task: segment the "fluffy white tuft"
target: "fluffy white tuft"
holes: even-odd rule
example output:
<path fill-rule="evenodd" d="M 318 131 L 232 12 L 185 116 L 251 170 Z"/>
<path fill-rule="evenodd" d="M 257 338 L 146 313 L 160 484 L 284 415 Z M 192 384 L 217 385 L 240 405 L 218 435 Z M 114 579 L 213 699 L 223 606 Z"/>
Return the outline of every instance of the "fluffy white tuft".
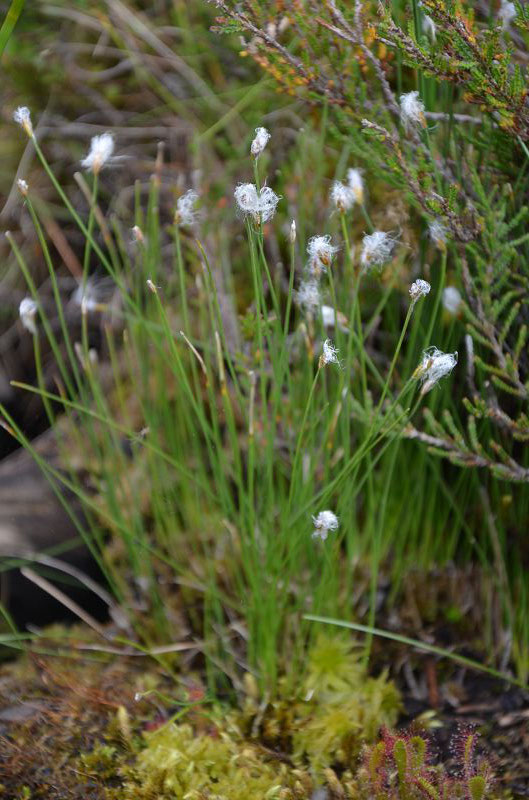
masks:
<path fill-rule="evenodd" d="M 306 311 L 312 313 L 320 306 L 320 292 L 317 280 L 313 279 L 308 279 L 310 280 L 302 281 L 296 294 L 296 302 Z"/>
<path fill-rule="evenodd" d="M 114 137 L 109 132 L 92 137 L 90 145 L 90 149 L 86 157 L 80 162 L 82 167 L 92 172 L 97 175 L 109 160 L 114 150 Z"/>
<path fill-rule="evenodd" d="M 420 297 L 425 296 L 429 293 L 431 289 L 431 285 L 426 281 L 422 279 L 418 279 L 410 285 L 409 293 L 414 304 Z"/>
<path fill-rule="evenodd" d="M 25 106 L 20 106 L 14 111 L 13 116 L 14 121 L 21 126 L 29 137 L 33 137 L 33 129 L 30 112 L 29 108 Z"/>
<path fill-rule="evenodd" d="M 196 207 L 199 197 L 196 191 L 190 189 L 177 200 L 177 211 L 175 217 L 175 221 L 178 225 L 185 226 L 192 226 L 196 221 L 198 214 Z"/>
<path fill-rule="evenodd" d="M 37 335 L 36 317 L 38 308 L 36 301 L 29 297 L 24 297 L 20 303 L 19 308 L 19 313 L 22 324 L 26 330 L 28 330 L 33 335 Z"/>
<path fill-rule="evenodd" d="M 327 538 L 329 531 L 334 531 L 338 529 L 339 525 L 338 517 L 331 510 L 325 510 L 320 512 L 315 516 L 312 517 L 312 521 L 314 526 L 314 530 L 312 536 L 314 538 L 319 538 L 324 542 Z"/>
<path fill-rule="evenodd" d="M 413 130 L 417 127 L 426 127 L 426 121 L 424 113 L 424 105 L 419 96 L 419 91 L 414 91 L 401 95 L 400 99 L 401 119 L 404 126 L 407 131 Z"/>
<path fill-rule="evenodd" d="M 429 236 L 434 245 L 440 250 L 445 250 L 448 236 L 448 230 L 445 224 L 440 219 L 435 219 L 429 222 L 428 227 Z"/>
<path fill-rule="evenodd" d="M 272 218 L 274 214 L 280 198 L 270 187 L 265 186 L 258 192 L 255 184 L 245 183 L 236 187 L 234 194 L 235 199 L 240 211 L 246 216 L 252 216 L 256 222 L 265 222 Z"/>
<path fill-rule="evenodd" d="M 347 172 L 347 178 L 349 187 L 352 191 L 358 204 L 362 205 L 364 201 L 364 183 L 361 170 L 357 168 L 350 168 Z"/>
<path fill-rule="evenodd" d="M 323 236 L 315 236 L 310 238 L 307 247 L 307 251 L 309 258 L 309 271 L 317 276 L 328 267 L 330 266 L 335 255 L 339 248 L 333 245 L 332 246 L 330 234 Z"/>
<path fill-rule="evenodd" d="M 332 186 L 330 196 L 331 201 L 339 212 L 344 213 L 350 210 L 353 206 L 355 202 L 355 195 L 352 189 L 347 185 L 339 181 L 335 181 Z"/>
<path fill-rule="evenodd" d="M 258 127 L 255 131 L 255 137 L 252 142 L 251 147 L 251 154 L 254 158 L 258 158 L 259 156 L 264 150 L 268 142 L 271 137 L 271 135 L 267 129 L 263 127 Z"/>
<path fill-rule="evenodd" d="M 362 268 L 367 270 L 373 267 L 379 267 L 385 264 L 390 258 L 396 243 L 397 239 L 387 232 L 375 231 L 376 232 L 364 236 L 362 250 L 360 260 Z"/>
<path fill-rule="evenodd" d="M 456 350 L 454 353 L 445 353 L 433 346 L 424 351 L 422 361 L 415 371 L 413 377 L 420 380 L 423 385 L 421 391 L 422 395 L 428 393 L 442 378 L 451 373 L 458 361 L 458 354 Z"/>
<path fill-rule="evenodd" d="M 340 364 L 338 357 L 338 351 L 335 347 L 330 339 L 326 339 L 323 344 L 322 353 L 320 357 L 320 367 L 333 363 Z"/>
<path fill-rule="evenodd" d="M 442 303 L 445 310 L 452 315 L 456 315 L 458 312 L 462 302 L 462 295 L 456 287 L 448 286 L 442 291 Z"/>

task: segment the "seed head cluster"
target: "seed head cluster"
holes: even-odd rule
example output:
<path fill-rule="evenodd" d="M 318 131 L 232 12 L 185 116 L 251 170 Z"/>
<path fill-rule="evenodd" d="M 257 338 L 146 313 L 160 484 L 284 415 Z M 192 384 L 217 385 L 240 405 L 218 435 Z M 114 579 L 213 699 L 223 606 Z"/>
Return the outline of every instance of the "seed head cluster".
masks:
<path fill-rule="evenodd" d="M 264 186 L 258 191 L 256 185 L 249 183 L 237 185 L 234 193 L 235 199 L 239 209 L 244 216 L 253 218 L 256 223 L 260 222 L 265 223 L 273 217 L 280 198 L 270 187 Z"/>
<path fill-rule="evenodd" d="M 325 328 L 333 328 L 337 327 L 342 331 L 346 333 L 349 331 L 347 324 L 347 319 L 344 314 L 339 311 L 336 313 L 334 307 L 322 304 L 321 309 L 321 316 L 323 324 Z"/>
<path fill-rule="evenodd" d="M 84 285 L 81 281 L 72 294 L 71 301 L 74 305 L 79 306 L 83 315 L 90 312 L 101 310 L 102 306 L 96 287 L 91 281 L 87 281 Z"/>
<path fill-rule="evenodd" d="M 30 138 L 34 135 L 30 112 L 29 108 L 25 106 L 19 106 L 13 114 L 13 118 L 15 122 L 21 126 L 27 135 Z"/>
<path fill-rule="evenodd" d="M 38 308 L 36 301 L 29 297 L 24 297 L 20 303 L 19 308 L 19 314 L 23 327 L 33 335 L 37 335 L 36 317 Z"/>
<path fill-rule="evenodd" d="M 435 246 L 440 250 L 445 250 L 448 236 L 448 230 L 445 224 L 440 219 L 434 219 L 428 223 L 428 231 L 430 239 Z"/>
<path fill-rule="evenodd" d="M 425 296 L 429 293 L 431 289 L 431 285 L 426 281 L 422 279 L 418 279 L 410 286 L 409 293 L 413 303 L 417 302 L 420 297 Z"/>
<path fill-rule="evenodd" d="M 108 162 L 112 155 L 114 150 L 114 137 L 109 133 L 106 133 L 92 137 L 90 149 L 86 157 L 80 163 L 83 168 L 97 175 Z"/>
<path fill-rule="evenodd" d="M 339 527 L 339 521 L 337 516 L 330 510 L 325 510 L 312 517 L 312 520 L 314 527 L 312 538 L 320 538 L 323 542 L 327 539 L 329 532 L 337 530 Z"/>
<path fill-rule="evenodd" d="M 364 183 L 361 170 L 357 168 L 350 168 L 347 172 L 347 177 L 348 185 L 354 196 L 356 201 L 360 205 L 362 205 L 364 201 Z"/>
<path fill-rule="evenodd" d="M 340 181 L 335 181 L 332 186 L 330 196 L 331 202 L 340 213 L 345 213 L 351 209 L 355 203 L 355 196 L 353 191 L 348 185 L 343 183 Z"/>
<path fill-rule="evenodd" d="M 318 281 L 314 278 L 308 278 L 310 279 L 301 281 L 299 288 L 296 294 L 296 302 L 307 312 L 313 314 L 320 305 L 321 299 L 319 285 Z"/>
<path fill-rule="evenodd" d="M 421 394 L 424 395 L 430 391 L 442 378 L 451 373 L 458 361 L 458 354 L 456 350 L 454 353 L 445 353 L 440 351 L 437 347 L 433 346 L 424 351 L 422 360 L 412 376 L 422 382 Z"/>
<path fill-rule="evenodd" d="M 360 259 L 361 265 L 364 271 L 368 270 L 374 267 L 381 267 L 390 259 L 397 241 L 397 239 L 387 232 L 375 231 L 376 232 L 364 236 L 362 250 Z"/>
<path fill-rule="evenodd" d="M 323 344 L 322 353 L 319 362 L 320 368 L 326 365 L 333 363 L 340 364 L 338 357 L 338 351 L 333 344 L 330 339 L 326 339 Z"/>
<path fill-rule="evenodd" d="M 332 244 L 330 235 L 320 236 L 312 236 L 307 243 L 307 253 L 309 258 L 308 269 L 311 274 L 318 277 L 330 267 L 333 259 L 339 248 Z"/>
<path fill-rule="evenodd" d="M 401 120 L 406 131 L 409 132 L 419 127 L 426 128 L 426 121 L 424 113 L 424 104 L 420 99 L 418 91 L 413 91 L 406 94 L 401 95 L 400 100 L 400 106 Z"/>
<path fill-rule="evenodd" d="M 175 215 L 175 223 L 181 226 L 191 226 L 196 222 L 198 214 L 196 207 L 199 197 L 196 191 L 190 189 L 177 200 L 177 209 Z"/>
<path fill-rule="evenodd" d="M 254 158 L 258 158 L 259 156 L 264 150 L 268 142 L 271 137 L 271 135 L 267 129 L 263 127 L 258 127 L 255 131 L 255 137 L 252 142 L 251 147 L 251 154 Z"/>
<path fill-rule="evenodd" d="M 461 294 L 457 288 L 452 286 L 448 286 L 443 290 L 442 297 L 442 303 L 444 308 L 449 314 L 456 315 L 458 312 L 462 302 Z"/>

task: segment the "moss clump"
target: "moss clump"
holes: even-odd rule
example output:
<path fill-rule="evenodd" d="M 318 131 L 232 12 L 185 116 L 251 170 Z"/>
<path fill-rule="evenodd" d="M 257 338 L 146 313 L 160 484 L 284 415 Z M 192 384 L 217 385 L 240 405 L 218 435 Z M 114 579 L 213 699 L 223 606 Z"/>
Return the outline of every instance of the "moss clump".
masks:
<path fill-rule="evenodd" d="M 318 776 L 322 776 L 326 767 L 353 768 L 364 742 L 374 742 L 381 727 L 392 728 L 396 723 L 402 705 L 399 691 L 384 672 L 376 678 L 369 677 L 362 661 L 362 651 L 346 636 L 330 636 L 321 634 L 308 654 L 306 677 L 296 698 L 289 696 L 270 702 L 263 713 L 257 701 L 249 699 L 246 706 L 247 731 L 260 737 L 268 746 L 291 753 L 294 763 L 301 765 L 308 763 Z"/>
<path fill-rule="evenodd" d="M 79 758 L 80 767 L 86 772 L 92 776 L 100 780 L 104 780 L 115 777 L 119 754 L 117 748 L 107 744 L 99 743 L 90 753 L 82 753 Z"/>
<path fill-rule="evenodd" d="M 292 768 L 278 758 L 271 759 L 262 748 L 249 744 L 242 739 L 235 728 L 220 730 L 214 726 L 209 733 L 197 735 L 191 725 L 171 723 L 152 733 L 146 734 L 146 748 L 138 754 L 133 768 L 127 768 L 128 779 L 118 796 L 124 800 L 136 800 L 141 797 L 155 797 L 159 800 L 172 800 L 176 797 L 188 800 L 248 800 L 254 798 L 277 800 L 308 797 L 312 782 L 306 773 Z"/>
<path fill-rule="evenodd" d="M 314 768 L 320 769 L 334 763 L 349 767 L 357 756 L 363 743 L 373 741 L 382 726 L 394 727 L 401 707 L 400 693 L 384 672 L 376 678 L 368 676 L 361 660 L 361 655 L 348 638 L 330 637 L 321 635 L 309 654 L 308 672 L 304 687 L 305 697 L 310 698 L 301 708 L 303 712 L 293 736 L 294 755 L 298 758 L 307 757 Z"/>

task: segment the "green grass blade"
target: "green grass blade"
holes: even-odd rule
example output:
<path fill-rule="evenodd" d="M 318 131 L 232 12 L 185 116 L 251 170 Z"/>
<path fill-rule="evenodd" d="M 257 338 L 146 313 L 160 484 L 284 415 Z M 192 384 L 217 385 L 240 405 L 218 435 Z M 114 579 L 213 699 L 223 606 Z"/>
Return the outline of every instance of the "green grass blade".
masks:
<path fill-rule="evenodd" d="M 498 679 L 527 690 L 529 688 L 525 683 L 471 659 L 445 649 L 403 635 L 366 625 L 314 615 L 306 614 L 303 618 L 309 621 L 319 622 L 349 629 L 369 635 L 387 639 L 416 648 L 428 653 L 452 660 L 469 668 L 486 673 Z"/>
<path fill-rule="evenodd" d="M 13 0 L 0 30 L 0 57 L 1 57 L 23 9 L 25 0 Z"/>

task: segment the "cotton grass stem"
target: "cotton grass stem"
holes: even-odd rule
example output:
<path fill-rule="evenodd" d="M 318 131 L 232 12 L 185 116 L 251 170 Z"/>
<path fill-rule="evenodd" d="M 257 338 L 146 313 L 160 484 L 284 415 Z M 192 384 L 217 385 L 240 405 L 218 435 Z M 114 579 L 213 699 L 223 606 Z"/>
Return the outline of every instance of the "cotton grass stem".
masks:
<path fill-rule="evenodd" d="M 298 435 L 295 453 L 292 465 L 290 479 L 290 484 L 287 507 L 287 518 L 290 514 L 294 494 L 294 490 L 296 483 L 301 451 L 308 415 L 311 408 L 314 394 L 322 367 L 319 363 L 309 391 L 302 419 Z"/>

